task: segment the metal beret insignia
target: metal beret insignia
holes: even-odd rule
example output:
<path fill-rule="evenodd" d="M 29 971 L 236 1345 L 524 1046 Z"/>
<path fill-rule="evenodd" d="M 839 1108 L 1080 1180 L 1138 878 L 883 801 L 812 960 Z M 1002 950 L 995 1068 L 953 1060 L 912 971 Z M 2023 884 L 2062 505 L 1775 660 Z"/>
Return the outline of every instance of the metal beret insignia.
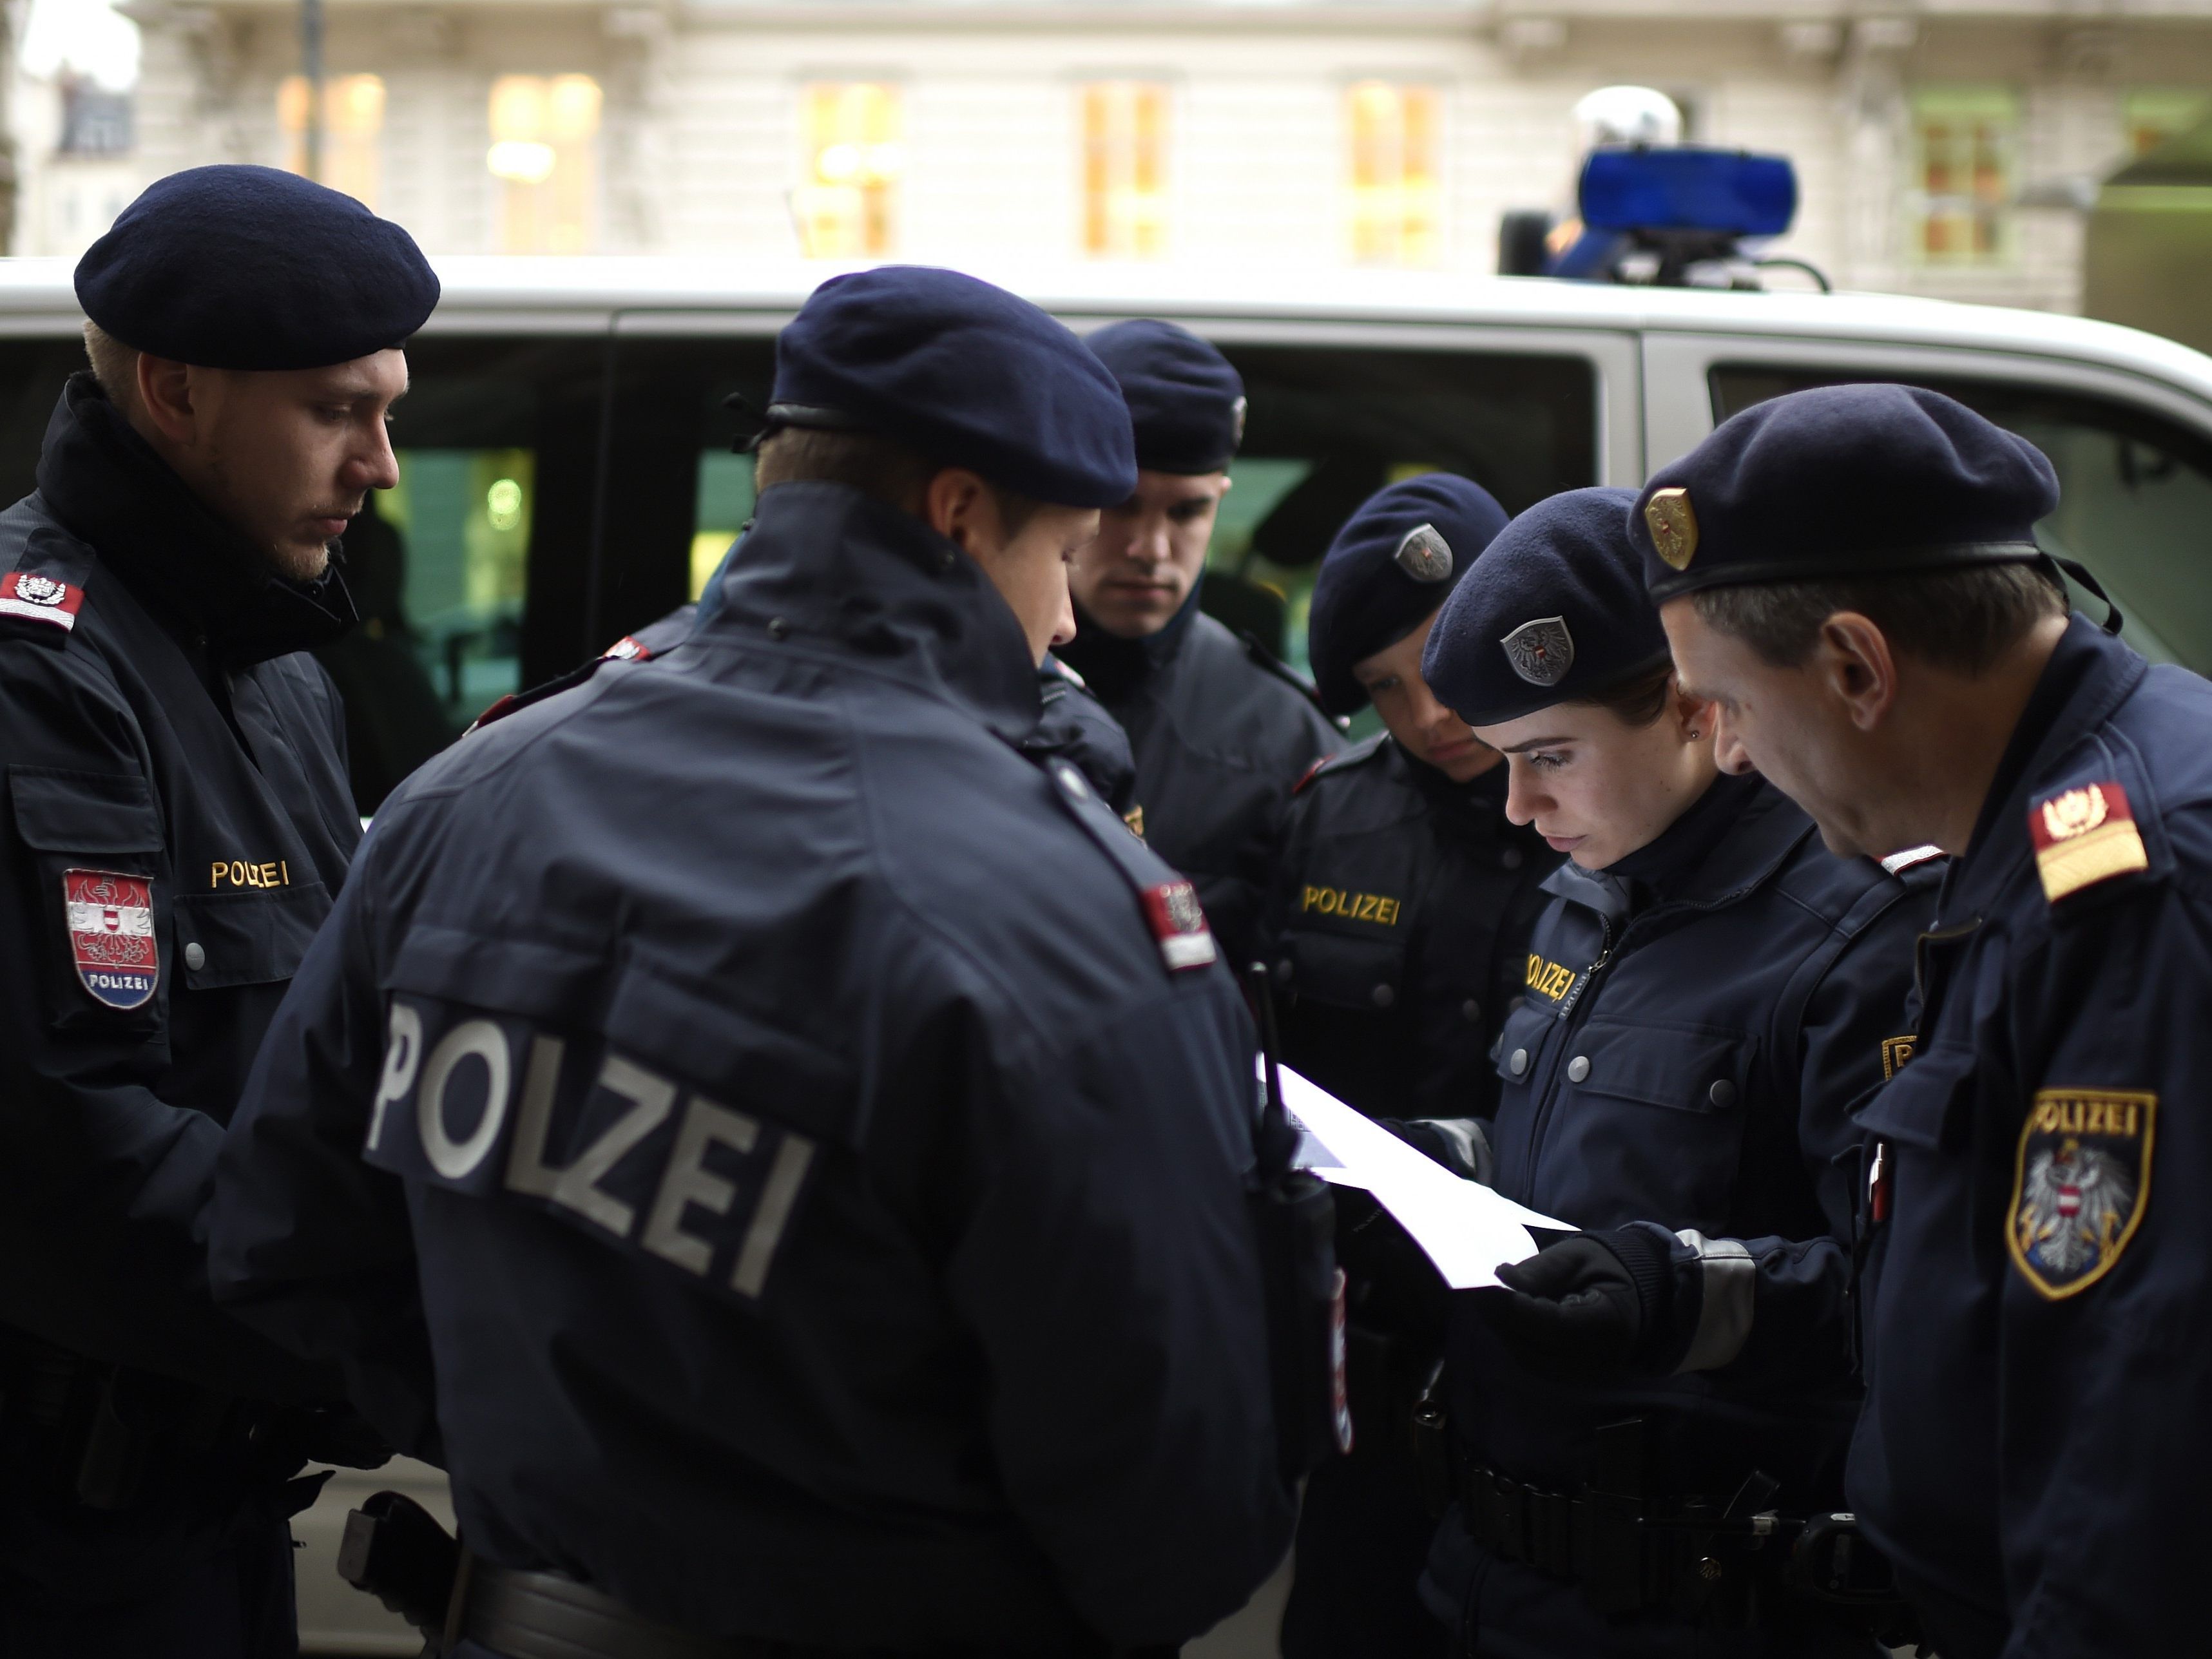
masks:
<path fill-rule="evenodd" d="M 1452 574 L 1455 557 L 1448 543 L 1432 525 L 1424 524 L 1408 532 L 1395 551 L 1395 563 L 1416 581 L 1431 583 L 1445 580 Z"/>
<path fill-rule="evenodd" d="M 1695 555 L 1698 540 L 1698 526 L 1686 488 L 1673 487 L 1656 490 L 1644 507 L 1644 518 L 1660 559 L 1677 571 L 1686 569 Z"/>
<path fill-rule="evenodd" d="M 1546 689 L 1555 685 L 1571 670 L 1576 649 L 1568 626 L 1561 616 L 1528 621 L 1504 636 L 1500 642 L 1516 673 L 1525 681 Z"/>
<path fill-rule="evenodd" d="M 1233 442 L 1241 445 L 1245 432 L 1248 407 L 1248 398 L 1240 395 L 1234 401 L 1231 406 Z"/>
<path fill-rule="evenodd" d="M 2054 1088 L 2039 1091 L 2021 1128 L 2008 1236 L 2008 1250 L 2015 1267 L 2038 1293 L 2052 1301 L 2078 1293 L 2110 1272 L 2140 1225 L 2147 1205 L 2158 1096 L 2150 1092 Z"/>

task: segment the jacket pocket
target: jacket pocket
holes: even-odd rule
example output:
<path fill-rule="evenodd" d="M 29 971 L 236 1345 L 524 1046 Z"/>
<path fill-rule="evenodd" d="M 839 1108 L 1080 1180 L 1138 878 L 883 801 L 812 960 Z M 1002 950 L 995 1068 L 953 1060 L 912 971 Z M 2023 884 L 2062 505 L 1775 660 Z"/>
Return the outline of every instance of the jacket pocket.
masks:
<path fill-rule="evenodd" d="M 502 1016 L 578 1047 L 615 1050 L 735 1109 L 755 1110 L 820 1139 L 858 1142 L 858 1076 L 853 1066 L 817 1034 L 804 1031 L 770 1011 L 746 1008 L 725 985 L 700 985 L 629 952 L 599 952 L 541 941 L 484 938 L 456 931 L 419 927 L 412 929 L 383 981 L 389 992 Z"/>
<path fill-rule="evenodd" d="M 1891 1079 L 1869 1098 L 1856 1115 L 1860 1127 L 1874 1135 L 1930 1152 L 1941 1152 L 1953 1134 L 1961 1102 L 1966 1098 L 1976 1058 L 1974 1050 L 1966 1044 L 1939 1042 L 1917 1050 Z"/>
<path fill-rule="evenodd" d="M 323 883 L 314 882 L 289 887 L 238 892 L 181 894 L 174 900 L 175 934 L 184 982 L 191 989 L 204 990 L 287 981 L 294 975 L 313 936 L 331 908 L 331 898 Z"/>
<path fill-rule="evenodd" d="M 1592 1019 L 1576 1036 L 1563 1068 L 1566 1082 L 1577 1093 L 1680 1111 L 1706 1114 L 1732 1111 L 1744 1097 L 1757 1045 L 1753 1036 L 1711 1030 L 1648 1027 Z"/>
<path fill-rule="evenodd" d="M 44 941 L 12 941 L 43 962 L 39 982 L 41 1012 L 52 1029 L 106 1034 L 139 1045 L 164 1028 L 169 962 L 162 957 L 170 908 L 162 826 L 148 781 L 138 775 L 10 764 L 5 772 L 9 814 L 19 843 L 30 915 L 42 920 Z M 96 908 L 103 906 L 115 939 L 102 939 Z M 95 906 L 93 921 L 83 923 L 84 902 Z"/>
<path fill-rule="evenodd" d="M 1405 941 L 1352 938 L 1311 929 L 1291 929 L 1283 936 L 1284 955 L 1291 965 L 1290 989 L 1297 996 L 1331 1006 L 1375 1012 L 1387 1012 L 1397 1006 L 1405 992 L 1407 948 Z"/>
<path fill-rule="evenodd" d="M 1559 1023 L 1548 1005 L 1528 1001 L 1512 1011 L 1504 1023 L 1492 1051 L 1498 1076 L 1507 1084 L 1526 1084 L 1541 1073 L 1543 1045 Z"/>
<path fill-rule="evenodd" d="M 27 847 L 41 852 L 79 855 L 158 853 L 163 846 L 161 823 L 146 781 L 138 775 L 88 773 L 11 764 L 8 769 L 8 781 L 17 835 Z"/>

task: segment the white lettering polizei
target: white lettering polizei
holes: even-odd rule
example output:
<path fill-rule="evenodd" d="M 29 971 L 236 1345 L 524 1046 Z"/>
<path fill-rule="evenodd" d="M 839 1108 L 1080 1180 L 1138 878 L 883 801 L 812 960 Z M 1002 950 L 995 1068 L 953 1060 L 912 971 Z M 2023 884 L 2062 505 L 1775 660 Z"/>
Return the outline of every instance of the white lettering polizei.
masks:
<path fill-rule="evenodd" d="M 702 1277 L 711 1267 L 712 1247 L 705 1241 L 683 1230 L 684 1212 L 691 1204 L 718 1216 L 726 1214 L 737 1195 L 733 1183 L 706 1170 L 703 1160 L 709 1145 L 721 1144 L 740 1153 L 750 1152 L 759 1139 L 757 1121 L 695 1095 L 688 1103 L 667 1167 L 640 1241 L 644 1248 Z"/>
<path fill-rule="evenodd" d="M 532 1039 L 505 1179 L 508 1189 L 534 1196 L 551 1197 L 562 1171 L 544 1163 L 544 1152 L 565 1046 L 562 1040 L 538 1033 Z"/>
<path fill-rule="evenodd" d="M 395 1001 L 391 1008 L 385 1062 L 373 1109 L 364 1150 L 378 1149 L 387 1109 L 392 1103 L 404 1099 L 412 1086 L 421 1061 L 422 1022 L 418 1011 Z"/>
<path fill-rule="evenodd" d="M 550 1194 L 553 1201 L 583 1215 L 619 1237 L 627 1238 L 636 1218 L 634 1207 L 602 1191 L 595 1183 L 668 1116 L 678 1092 L 676 1085 L 641 1066 L 610 1055 L 604 1060 L 597 1085 L 633 1103 L 630 1109 L 613 1123 L 556 1178 Z"/>
<path fill-rule="evenodd" d="M 442 1037 L 425 1063 L 417 1103 L 417 1125 L 425 1157 L 438 1174 L 450 1180 L 465 1179 L 483 1159 L 497 1139 L 507 1113 L 511 1079 L 511 1064 L 506 1036 L 494 1022 L 478 1018 L 459 1024 Z M 445 1093 L 453 1073 L 464 1058 L 477 1057 L 488 1070 L 484 1110 L 475 1130 L 458 1143 L 448 1135 L 443 1115 Z"/>

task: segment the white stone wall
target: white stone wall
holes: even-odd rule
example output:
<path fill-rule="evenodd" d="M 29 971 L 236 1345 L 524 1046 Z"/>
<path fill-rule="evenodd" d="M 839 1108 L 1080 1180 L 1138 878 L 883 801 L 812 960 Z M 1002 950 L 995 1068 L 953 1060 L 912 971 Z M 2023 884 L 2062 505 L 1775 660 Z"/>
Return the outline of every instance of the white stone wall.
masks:
<path fill-rule="evenodd" d="M 1788 152 L 1799 167 L 1803 205 L 1783 251 L 1813 260 L 1844 283 L 2067 309 L 2077 301 L 2081 220 L 2068 210 L 2021 210 L 2014 259 L 1994 268 L 1929 269 L 1908 257 L 1909 94 L 1919 84 L 2004 84 L 2022 97 L 2021 175 L 2029 184 L 2101 173 L 2118 157 L 2123 96 L 2130 87 L 2212 87 L 2212 0 L 2139 1 L 2088 26 L 2021 4 L 2009 15 L 1988 0 L 1923 0 L 1890 16 L 1843 18 L 1806 0 L 1541 0 L 1501 16 L 1487 4 L 1394 5 L 792 3 L 651 4 L 520 0 L 465 8 L 331 0 L 330 72 L 376 71 L 387 84 L 380 206 L 438 251 L 496 249 L 498 188 L 485 169 L 487 89 L 497 72 L 592 72 L 605 88 L 597 243 L 601 251 L 788 254 L 798 246 L 787 198 L 802 169 L 799 91 L 813 79 L 889 79 L 903 88 L 906 137 L 899 257 L 988 264 L 1067 258 L 1080 252 L 1077 86 L 1094 77 L 1156 78 L 1172 87 L 1170 258 L 1212 265 L 1341 264 L 1347 258 L 1344 88 L 1364 76 L 1425 80 L 1445 93 L 1445 265 L 1474 275 L 1493 269 L 1498 216 L 1510 208 L 1565 205 L 1575 167 L 1571 106 L 1591 87 L 1624 79 L 1658 85 L 1685 97 L 1701 139 Z M 297 58 L 289 8 L 143 0 L 139 177 L 210 160 L 277 160 L 273 90 Z"/>

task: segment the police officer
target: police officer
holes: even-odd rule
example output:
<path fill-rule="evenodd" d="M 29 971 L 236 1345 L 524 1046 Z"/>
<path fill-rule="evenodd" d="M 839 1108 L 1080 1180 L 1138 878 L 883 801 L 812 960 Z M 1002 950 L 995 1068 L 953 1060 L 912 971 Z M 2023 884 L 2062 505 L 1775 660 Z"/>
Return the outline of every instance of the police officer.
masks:
<path fill-rule="evenodd" d="M 401 344 L 432 310 L 439 284 L 409 236 L 346 197 L 272 169 L 216 166 L 170 176 L 148 189 L 80 261 L 76 279 L 93 369 L 68 381 L 47 429 L 34 493 L 0 516 L 0 1650 L 12 1654 L 272 1655 L 295 1650 L 287 1516 L 311 1501 L 314 1484 L 297 1481 L 298 1425 L 273 1407 L 337 1397 L 337 1377 L 300 1363 L 211 1304 L 199 1231 L 217 1146 L 267 1023 L 342 880 L 359 836 L 337 695 L 307 650 L 337 636 L 356 614 L 326 551 L 372 489 L 396 481 L 385 416 L 407 384 Z"/>
<path fill-rule="evenodd" d="M 2063 1653 L 2092 1659 L 2201 1650 L 2212 1449 L 2201 1406 L 2212 1394 L 2212 1346 L 2203 1339 L 2205 1262 L 2212 1257 L 2212 1143 L 2200 1100 L 2212 1062 L 2205 1012 L 2212 990 L 2212 688 L 2182 669 L 2154 665 L 2067 605 L 2033 528 L 2059 500 L 2054 471 L 2039 451 L 1942 396 L 1912 387 L 1865 386 L 1807 392 L 1748 409 L 1650 481 L 1633 522 L 1686 682 L 1715 700 L 1723 757 L 1789 791 L 1845 854 L 1929 842 L 1955 855 L 1921 948 L 1912 1056 L 1860 1115 L 1870 1142 L 1866 1309 L 1870 1396 L 1850 1465 L 1850 1505 L 1894 1564 L 1944 1659 Z"/>
<path fill-rule="evenodd" d="M 1083 555 L 1072 577 L 1080 631 L 1061 652 L 1126 730 L 1133 751 L 1146 836 L 1161 857 L 1193 878 L 1212 925 L 1236 963 L 1252 960 L 1269 862 L 1268 832 L 1291 787 L 1314 761 L 1340 747 L 1341 735 L 1323 716 L 1306 684 L 1251 638 L 1240 638 L 1199 609 L 1199 591 L 1213 522 L 1243 428 L 1245 398 L 1237 372 L 1211 344 L 1167 322 L 1133 319 L 1098 331 L 1087 343 L 1121 386 L 1134 424 L 1139 479 L 1133 494 L 1103 514 L 1099 538 Z"/>
<path fill-rule="evenodd" d="M 1858 1395 L 1850 1345 L 1853 1102 L 1877 1085 L 1904 1018 L 1913 937 L 1929 914 L 1932 864 L 1902 877 L 1824 849 L 1809 818 L 1759 777 L 1717 772 L 1707 708 L 1678 687 L 1626 522 L 1630 491 L 1583 489 L 1540 502 L 1501 532 L 1432 629 L 1423 666 L 1435 692 L 1509 758 L 1508 812 L 1565 854 L 1526 957 L 1525 1001 L 1506 1021 L 1499 1047 L 1495 1186 L 1502 1194 L 1580 1229 L 1459 1300 L 1449 1338 L 1458 1509 L 1439 1531 L 1424 1593 L 1472 1651 L 1516 1656 L 1868 1654 L 1871 1640 L 1784 1587 L 1782 1530 L 1841 1506 L 1841 1463 Z M 1772 1547 L 1756 1551 L 1752 1515 L 1778 1516 Z"/>
<path fill-rule="evenodd" d="M 1038 719 L 1037 662 L 1068 623 L 1065 563 L 1135 484 L 1127 416 L 1113 381 L 1070 332 L 1023 301 L 954 272 L 891 267 L 826 282 L 781 336 L 757 518 L 700 630 L 659 662 L 616 663 L 469 736 L 388 801 L 271 1036 L 222 1165 L 211 1233 L 217 1291 L 285 1342 L 344 1361 L 362 1406 L 398 1440 L 445 1458 L 472 1565 L 459 1619 L 467 1654 L 532 1654 L 544 1631 L 580 1659 L 690 1638 L 683 1652 L 1103 1651 L 1180 1642 L 1237 1607 L 1288 1544 L 1296 1466 L 1279 1452 L 1259 1248 L 1246 1192 L 1255 1158 L 1251 1029 L 1191 893 L 1064 763 L 1040 769 L 1014 747 Z"/>
<path fill-rule="evenodd" d="M 1497 1089 L 1487 1052 L 1508 1001 L 1520 993 L 1526 934 L 1539 902 L 1534 884 L 1559 860 L 1532 831 L 1505 822 L 1503 759 L 1438 701 L 1420 676 L 1420 656 L 1442 605 L 1506 520 L 1505 513 L 1480 485 L 1450 473 L 1431 473 L 1387 487 L 1363 505 L 1340 531 L 1319 568 L 1310 609 L 1310 652 L 1323 708 L 1341 718 L 1372 702 L 1386 730 L 1314 765 L 1297 785 L 1284 817 L 1267 933 L 1284 1004 L 1283 1058 L 1317 1084 L 1373 1116 L 1402 1118 L 1488 1117 Z"/>
<path fill-rule="evenodd" d="M 1506 823 L 1503 758 L 1437 700 L 1420 675 L 1420 657 L 1440 607 L 1507 520 L 1495 499 L 1471 480 L 1440 471 L 1388 486 L 1361 506 L 1340 531 L 1318 569 L 1310 617 L 1310 651 L 1323 707 L 1346 716 L 1372 701 L 1386 730 L 1314 766 L 1287 804 L 1268 917 L 1267 958 L 1274 965 L 1285 1061 L 1345 1101 L 1379 1118 L 1427 1120 L 1404 1131 L 1473 1175 L 1483 1168 L 1497 1085 L 1487 1051 L 1510 1000 L 1519 994 L 1528 928 L 1544 896 L 1535 884 L 1558 860 L 1529 830 Z M 1443 1652 L 1445 1637 L 1414 1594 L 1435 1522 L 1422 1502 L 1407 1443 L 1410 1413 L 1442 1349 L 1443 1285 L 1397 1227 L 1349 1196 L 1339 1249 L 1352 1276 L 1348 1359 L 1354 1449 L 1315 1472 L 1301 1509 L 1297 1566 L 1282 1637 L 1286 1656 Z"/>

